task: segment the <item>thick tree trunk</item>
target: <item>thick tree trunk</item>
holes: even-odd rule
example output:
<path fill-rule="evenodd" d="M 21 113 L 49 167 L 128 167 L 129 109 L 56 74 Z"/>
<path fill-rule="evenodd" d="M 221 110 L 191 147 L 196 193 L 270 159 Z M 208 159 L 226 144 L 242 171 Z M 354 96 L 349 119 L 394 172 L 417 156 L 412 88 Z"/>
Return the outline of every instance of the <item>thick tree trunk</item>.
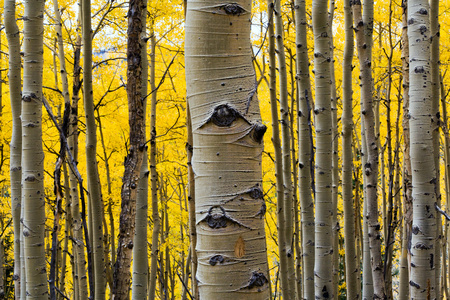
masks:
<path fill-rule="evenodd" d="M 433 127 L 431 88 L 430 63 L 430 50 L 431 38 L 428 0 L 408 0 L 408 31 L 410 62 L 410 87 L 409 91 L 410 99 L 409 113 L 410 137 L 410 149 L 412 177 L 413 221 L 412 228 L 411 259 L 410 294 L 412 299 L 430 298 L 434 299 L 436 294 L 435 267 L 434 261 L 436 234 L 436 195 L 435 191 L 436 173 L 433 154 L 433 138 L 431 134 Z"/>
<path fill-rule="evenodd" d="M 314 242 L 315 238 L 314 233 L 314 204 L 312 196 L 312 182 L 311 177 L 313 170 L 313 152 L 312 143 L 311 108 L 312 99 L 309 69 L 309 63 L 307 41 L 307 31 L 306 6 L 304 0 L 296 0 L 295 7 L 297 58 L 296 60 L 299 101 L 298 114 L 298 129 L 299 175 L 299 196 L 301 204 L 301 224 L 303 259 L 302 267 L 303 269 L 303 295 L 298 295 L 299 298 L 306 299 L 314 299 Z"/>
<path fill-rule="evenodd" d="M 24 15 L 24 69 L 21 118 L 22 122 L 22 196 L 24 209 L 23 224 L 24 247 L 26 275 L 26 299 L 42 299 L 47 297 L 48 293 L 45 253 L 45 242 L 44 238 L 45 228 L 45 203 L 44 180 L 44 155 L 42 145 L 42 79 L 43 57 L 43 23 L 44 1 L 26 1 Z"/>
<path fill-rule="evenodd" d="M 353 123 L 352 65 L 354 50 L 353 17 L 349 1 L 344 1 L 345 40 L 342 82 L 342 92 L 343 90 L 342 103 L 343 109 L 342 118 L 342 192 L 344 215 L 345 256 L 345 269 L 347 293 L 347 299 L 359 299 L 358 278 L 360 271 L 359 260 L 356 255 L 355 234 L 355 208 L 353 194 L 353 181 L 352 174 L 353 164 L 352 145 Z"/>
<path fill-rule="evenodd" d="M 265 204 L 263 199 L 261 169 L 262 138 L 266 128 L 261 122 L 256 92 L 255 74 L 252 67 L 250 43 L 250 25 L 251 1 L 240 1 L 233 3 L 214 1 L 188 2 L 186 30 L 186 67 L 187 89 L 193 129 L 193 167 L 196 177 L 197 251 L 199 261 L 197 275 L 201 299 L 269 299 L 269 282 L 264 227 Z"/>
<path fill-rule="evenodd" d="M 334 297 L 333 283 L 333 248 L 334 244 L 333 239 L 332 224 L 333 220 L 332 211 L 332 143 L 332 125 L 330 71 L 330 64 L 333 58 L 330 52 L 330 44 L 328 14 L 328 1 L 324 0 L 314 0 L 312 8 L 313 27 L 314 37 L 314 61 L 315 75 L 316 95 L 314 112 L 315 116 L 316 148 L 315 172 L 316 186 L 316 194 L 315 245 L 315 299 L 331 299 Z"/>
<path fill-rule="evenodd" d="M 21 285 L 25 285 L 24 274 L 21 274 L 21 266 L 20 251 L 21 247 L 20 238 L 21 226 L 20 222 L 21 214 L 21 176 L 22 130 L 20 117 L 21 113 L 21 71 L 20 42 L 19 29 L 16 22 L 16 5 L 15 0 L 6 0 L 4 3 L 4 15 L 6 35 L 8 42 L 9 63 L 8 68 L 9 90 L 13 123 L 10 147 L 10 174 L 11 196 L 11 211 L 14 229 L 14 275 L 13 275 L 15 295 L 16 299 L 21 298 Z"/>
<path fill-rule="evenodd" d="M 144 106 L 143 108 L 142 86 L 142 49 L 141 36 L 143 28 L 142 16 L 142 12 L 144 5 L 143 0 L 132 0 L 129 5 L 128 15 L 127 68 L 127 91 L 129 118 L 130 136 L 130 142 L 129 151 L 125 161 L 125 169 L 121 194 L 122 202 L 121 208 L 117 259 L 115 265 L 113 279 L 113 296 L 115 300 L 124 299 L 129 299 L 130 272 L 134 233 L 135 233 L 136 203 L 137 193 L 145 145 Z"/>

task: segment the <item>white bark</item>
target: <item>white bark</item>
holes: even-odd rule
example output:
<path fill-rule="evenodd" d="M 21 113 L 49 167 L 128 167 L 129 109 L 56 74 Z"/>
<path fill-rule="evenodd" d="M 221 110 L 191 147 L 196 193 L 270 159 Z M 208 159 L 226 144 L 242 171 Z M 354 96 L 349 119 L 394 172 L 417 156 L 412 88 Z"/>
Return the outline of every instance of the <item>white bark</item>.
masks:
<path fill-rule="evenodd" d="M 412 228 L 410 292 L 411 299 L 435 299 L 435 267 L 434 263 L 436 232 L 436 215 L 439 213 L 435 210 L 436 198 L 435 190 L 436 172 L 434 163 L 433 148 L 432 125 L 431 108 L 432 107 L 430 65 L 430 35 L 429 5 L 427 0 L 408 0 L 408 27 L 410 75 L 410 88 L 409 92 L 410 98 L 409 116 L 410 132 L 410 149 L 412 176 L 413 220 Z"/>
<path fill-rule="evenodd" d="M 239 1 L 233 3 L 212 0 L 208 1 L 188 2 L 186 29 L 186 68 L 187 90 L 193 130 L 193 167 L 196 177 L 196 206 L 198 266 L 197 277 L 201 299 L 269 299 L 269 282 L 264 229 L 265 204 L 263 199 L 261 169 L 262 138 L 266 128 L 261 124 L 256 91 L 255 73 L 252 67 L 249 38 L 250 28 L 251 1 Z"/>

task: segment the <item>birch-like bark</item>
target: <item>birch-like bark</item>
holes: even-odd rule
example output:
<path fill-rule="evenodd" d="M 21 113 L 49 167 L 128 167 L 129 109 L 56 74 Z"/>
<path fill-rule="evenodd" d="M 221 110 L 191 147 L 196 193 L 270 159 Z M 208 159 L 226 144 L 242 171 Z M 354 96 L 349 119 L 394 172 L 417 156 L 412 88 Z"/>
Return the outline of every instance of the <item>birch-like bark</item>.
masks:
<path fill-rule="evenodd" d="M 94 268 L 94 288 L 94 300 L 103 300 L 105 297 L 106 277 L 103 248 L 103 226 L 102 222 L 103 212 L 103 207 L 96 154 L 97 154 L 97 139 L 93 97 L 92 74 L 92 40 L 91 17 L 91 0 L 82 0 L 82 39 L 84 52 L 83 71 L 83 95 L 85 112 L 86 134 L 86 165 L 89 194 L 90 207 L 92 210 L 92 214 L 89 220 L 93 224 L 88 228 L 92 228 L 92 255 Z"/>
<path fill-rule="evenodd" d="M 412 220 L 412 186 L 410 152 L 409 122 L 408 118 L 409 114 L 409 46 L 407 32 L 407 4 L 408 0 L 402 0 L 402 23 L 403 27 L 402 32 L 402 55 L 403 95 L 403 119 L 402 123 L 403 135 L 403 204 L 402 220 L 403 218 L 402 239 L 402 245 L 400 265 L 399 292 L 399 299 L 409 299 L 409 284 L 410 262 L 410 247 Z"/>
<path fill-rule="evenodd" d="M 142 20 L 144 4 L 143 0 L 131 0 L 129 6 L 128 14 L 127 47 L 127 92 L 130 134 L 129 138 L 130 142 L 129 149 L 125 162 L 125 167 L 121 195 L 122 200 L 120 218 L 118 246 L 117 257 L 114 270 L 113 281 L 113 298 L 117 300 L 122 299 L 129 299 L 129 288 L 131 276 L 130 271 L 131 267 L 132 249 L 134 247 L 133 240 L 135 232 L 136 204 L 137 193 L 145 146 L 145 137 L 144 114 L 142 91 L 142 47 L 141 36 L 143 29 L 143 24 Z"/>
<path fill-rule="evenodd" d="M 285 233 L 286 229 L 285 214 L 284 188 L 281 146 L 278 111 L 277 96 L 276 55 L 275 57 L 275 36 L 273 20 L 274 18 L 274 0 L 268 0 L 268 16 L 269 14 L 268 30 L 269 50 L 268 48 L 269 64 L 269 93 L 271 109 L 272 133 L 272 142 L 274 146 L 276 187 L 277 197 L 277 216 L 278 238 L 278 250 L 281 255 L 279 256 L 280 262 L 279 270 L 287 270 L 287 258 L 285 245 L 286 237 Z M 279 273 L 281 290 L 282 292 L 288 290 L 288 271 Z"/>
<path fill-rule="evenodd" d="M 329 23 L 328 14 L 328 1 L 324 0 L 314 0 L 312 6 L 312 13 L 314 40 L 314 61 L 316 93 L 314 112 L 315 116 L 316 152 L 315 178 L 316 182 L 315 199 L 316 203 L 315 236 L 315 299 L 332 299 L 334 296 L 333 285 L 333 274 L 332 270 L 333 262 L 333 238 L 332 225 L 333 219 L 332 206 L 332 127 L 330 65 L 332 59 L 330 51 Z"/>
<path fill-rule="evenodd" d="M 439 131 L 440 121 L 440 112 L 439 108 L 440 96 L 440 56 L 439 52 L 440 45 L 439 4 L 440 0 L 429 0 L 430 10 L 430 27 L 431 33 L 430 64 L 431 86 L 431 91 L 432 107 L 431 107 L 433 138 L 434 160 L 436 175 L 435 189 L 437 206 L 441 206 L 440 175 L 440 135 Z M 442 225 L 441 214 L 437 213 L 436 216 L 436 243 L 434 247 L 435 251 L 434 255 L 435 271 L 435 283 L 436 299 L 441 299 L 440 295 L 441 289 L 441 247 Z"/>
<path fill-rule="evenodd" d="M 25 274 L 21 274 L 21 265 L 20 252 L 21 246 L 20 239 L 22 230 L 20 222 L 21 214 L 21 181 L 22 175 L 21 170 L 22 136 L 22 130 L 20 117 L 21 111 L 21 71 L 20 42 L 19 29 L 16 22 L 16 5 L 15 0 L 4 0 L 4 15 L 6 35 L 8 43 L 9 62 L 8 67 L 9 90 L 12 116 L 12 132 L 10 146 L 10 174 L 11 196 L 11 212 L 13 221 L 14 235 L 14 275 L 13 275 L 15 295 L 17 299 L 21 298 L 21 284 L 25 285 L 24 278 Z"/>
<path fill-rule="evenodd" d="M 261 170 L 262 140 L 266 127 L 261 123 L 258 103 L 256 95 L 256 81 L 251 59 L 250 30 L 251 1 L 239 1 L 232 3 L 212 0 L 187 3 L 186 38 L 185 42 L 187 91 L 191 115 L 193 132 L 193 167 L 196 177 L 197 252 L 199 261 L 197 275 L 201 299 L 269 299 L 269 279 L 265 240 L 264 224 L 265 204 L 263 199 Z"/>
<path fill-rule="evenodd" d="M 294 299 L 295 295 L 295 285 L 294 252 L 292 248 L 293 242 L 293 213 L 294 209 L 293 202 L 292 173 L 290 143 L 290 128 L 292 125 L 289 119 L 289 110 L 287 74 L 286 67 L 287 66 L 285 54 L 284 39 L 284 32 L 283 21 L 281 11 L 281 1 L 274 1 L 274 14 L 275 34 L 276 50 L 278 65 L 278 71 L 280 112 L 282 161 L 282 165 L 284 192 L 284 208 L 285 230 L 285 239 L 283 249 L 279 255 L 286 255 L 286 270 L 281 269 L 280 272 L 287 272 L 287 284 L 282 282 L 283 295 L 289 299 Z"/>
<path fill-rule="evenodd" d="M 355 208 L 353 194 L 353 179 L 352 174 L 353 164 L 352 145 L 353 121 L 352 63 L 354 52 L 353 17 L 349 1 L 344 1 L 344 19 L 345 37 L 343 69 L 342 81 L 342 104 L 343 108 L 342 117 L 342 192 L 344 216 L 345 255 L 345 270 L 347 294 L 347 299 L 359 299 L 358 288 L 358 276 L 360 272 L 359 261 L 356 255 L 355 234 Z"/>
<path fill-rule="evenodd" d="M 334 45 L 332 27 L 334 17 L 335 5 L 335 1 L 331 0 L 330 3 L 328 19 L 329 24 L 328 27 L 328 31 L 330 52 L 329 56 L 332 58 L 330 64 L 330 74 L 331 88 L 330 92 L 331 96 L 331 109 L 332 131 L 332 206 L 333 222 L 332 220 L 333 242 L 333 289 L 337 295 L 338 294 L 339 280 L 339 234 L 340 226 L 338 218 L 338 195 L 340 178 L 339 177 L 339 142 L 338 127 L 337 104 L 336 83 L 334 63 L 335 62 L 334 55 Z"/>
<path fill-rule="evenodd" d="M 436 229 L 436 197 L 435 189 L 436 179 L 436 173 L 433 153 L 432 121 L 432 103 L 430 67 L 430 50 L 431 38 L 429 14 L 430 10 L 428 0 L 408 0 L 408 26 L 410 77 L 410 87 L 409 91 L 410 99 L 409 113 L 410 137 L 410 149 L 412 177 L 413 221 L 412 227 L 411 258 L 410 295 L 411 299 L 429 298 L 434 299 L 436 294 L 435 269 L 434 258 L 435 253 Z"/>
<path fill-rule="evenodd" d="M 302 257 L 303 261 L 302 265 L 303 269 L 303 295 L 298 295 L 299 298 L 310 299 L 314 299 L 314 242 L 315 238 L 314 233 L 314 204 L 312 196 L 312 186 L 311 175 L 313 171 L 312 161 L 313 161 L 311 114 L 311 105 L 312 99 L 309 69 L 309 63 L 307 41 L 307 31 L 306 6 L 304 0 L 296 0 L 295 5 L 296 43 L 296 51 L 297 57 L 296 62 L 299 100 L 298 115 L 298 126 L 299 180 L 299 196 L 301 204 L 302 247 L 303 251 Z"/>
<path fill-rule="evenodd" d="M 155 57 L 156 53 L 156 39 L 153 28 L 154 24 L 152 19 L 150 38 L 151 43 L 150 66 L 150 87 L 151 91 L 154 91 L 151 96 L 150 128 L 150 172 L 151 188 L 152 216 L 153 224 L 151 250 L 151 260 L 149 282 L 149 286 L 148 299 L 151 300 L 155 299 L 157 279 L 159 244 L 160 221 L 158 205 L 158 191 L 157 186 L 158 178 L 158 174 L 156 170 L 156 114 L 157 94 L 155 80 L 155 65 L 156 61 Z"/>
<path fill-rule="evenodd" d="M 45 254 L 45 203 L 44 180 L 44 155 L 42 145 L 42 83 L 43 61 L 43 34 L 44 30 L 43 23 L 44 1 L 25 1 L 24 22 L 24 68 L 21 118 L 22 122 L 22 198 L 24 207 L 23 224 L 24 247 L 26 275 L 26 299 L 40 299 L 48 297 L 48 291 Z"/>
<path fill-rule="evenodd" d="M 361 97 L 362 103 L 361 110 L 364 126 L 367 152 L 365 153 L 367 161 L 364 165 L 364 170 L 366 182 L 365 187 L 367 207 L 367 211 L 368 231 L 374 292 L 374 297 L 384 299 L 386 295 L 384 277 L 384 270 L 381 252 L 381 238 L 380 225 L 378 219 L 378 201 L 377 197 L 378 163 L 378 138 L 375 132 L 375 123 L 373 107 L 373 98 L 372 94 L 373 86 L 371 70 L 372 57 L 373 7 L 373 0 L 365 0 L 364 3 L 363 15 L 361 12 L 361 2 L 358 0 L 352 3 L 356 34 L 356 41 L 360 65 L 361 91 Z"/>
<path fill-rule="evenodd" d="M 148 199 L 148 182 L 149 176 L 147 147 L 143 151 L 142 165 L 140 172 L 136 203 L 136 228 L 134 237 L 133 258 L 132 289 L 132 299 L 137 300 L 146 299 L 148 290 L 148 249 L 147 245 Z M 145 130 L 146 118 L 146 113 L 148 86 L 148 66 L 147 51 L 146 34 L 147 8 L 147 0 L 143 0 L 142 17 L 142 32 L 140 38 L 142 42 L 142 52 L 141 57 L 142 63 L 141 96 L 143 100 L 143 123 L 144 127 L 143 134 L 143 140 L 146 141 L 146 134 Z"/>

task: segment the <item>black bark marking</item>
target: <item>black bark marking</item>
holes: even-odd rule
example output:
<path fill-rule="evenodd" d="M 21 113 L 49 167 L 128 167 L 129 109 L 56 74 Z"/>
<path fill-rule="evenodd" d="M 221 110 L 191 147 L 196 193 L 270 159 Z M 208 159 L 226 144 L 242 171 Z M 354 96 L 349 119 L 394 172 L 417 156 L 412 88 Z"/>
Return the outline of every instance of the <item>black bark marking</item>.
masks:
<path fill-rule="evenodd" d="M 216 229 L 223 228 L 227 226 L 227 222 L 228 218 L 226 215 L 225 210 L 221 207 L 216 207 L 218 206 L 214 207 L 211 207 L 209 211 L 207 216 L 205 217 L 205 221 L 206 221 L 209 227 Z"/>
<path fill-rule="evenodd" d="M 418 12 L 419 14 L 424 15 L 428 15 L 428 11 L 424 8 L 421 8 Z"/>
<path fill-rule="evenodd" d="M 409 284 L 414 287 L 418 289 L 420 289 L 420 285 L 416 283 L 411 280 L 410 280 Z"/>
<path fill-rule="evenodd" d="M 220 127 L 229 127 L 236 120 L 239 115 L 239 114 L 235 109 L 231 107 L 226 104 L 224 104 L 216 107 L 210 119 L 214 124 Z"/>
<path fill-rule="evenodd" d="M 420 231 L 419 227 L 417 225 L 413 225 L 412 228 L 412 233 L 415 235 L 417 235 Z"/>
<path fill-rule="evenodd" d="M 262 272 L 258 272 L 254 271 L 247 286 L 243 287 L 244 288 L 252 289 L 253 288 L 257 287 L 261 287 L 268 283 L 268 279 L 266 277 Z"/>
<path fill-rule="evenodd" d="M 322 294 L 323 298 L 327 299 L 329 298 L 329 294 L 327 290 L 327 288 L 325 285 L 322 290 Z"/>
<path fill-rule="evenodd" d="M 233 15 L 240 15 L 246 12 L 246 11 L 243 7 L 236 3 L 231 3 L 223 6 L 223 10 L 224 10 L 226 14 Z"/>
<path fill-rule="evenodd" d="M 414 72 L 417 73 L 424 73 L 425 71 L 425 70 L 423 66 L 417 66 L 419 67 L 415 67 Z"/>
<path fill-rule="evenodd" d="M 432 245 L 427 245 L 424 243 L 419 242 L 413 247 L 416 249 L 424 250 L 428 250 L 433 248 Z"/>
<path fill-rule="evenodd" d="M 260 187 L 258 186 L 254 186 L 249 190 L 249 194 L 251 198 L 256 199 L 262 199 L 263 197 L 263 193 Z"/>
<path fill-rule="evenodd" d="M 434 267 L 434 256 L 431 252 L 430 257 L 430 269 L 433 269 Z"/>
<path fill-rule="evenodd" d="M 256 218 L 256 216 L 260 216 L 260 219 L 262 219 L 266 212 L 266 205 L 267 204 L 263 203 L 259 211 L 255 216 Z"/>
<path fill-rule="evenodd" d="M 252 136 L 253 140 L 259 143 L 261 143 L 264 135 L 267 130 L 267 127 L 263 124 L 258 123 L 254 125 Z"/>
<path fill-rule="evenodd" d="M 213 266 L 214 266 L 218 263 L 222 264 L 225 261 L 223 256 L 221 255 L 216 255 L 212 257 L 211 257 L 209 261 L 209 264 Z"/>

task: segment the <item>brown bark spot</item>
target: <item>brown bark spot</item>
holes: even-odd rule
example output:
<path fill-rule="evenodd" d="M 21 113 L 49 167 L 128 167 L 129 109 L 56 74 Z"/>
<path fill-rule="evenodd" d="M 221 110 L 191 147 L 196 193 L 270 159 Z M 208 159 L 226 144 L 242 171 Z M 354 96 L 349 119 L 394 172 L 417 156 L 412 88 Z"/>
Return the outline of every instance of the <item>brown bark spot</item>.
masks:
<path fill-rule="evenodd" d="M 234 251 L 236 257 L 238 258 L 242 258 L 245 254 L 245 243 L 243 238 L 241 237 L 243 236 L 239 236 L 239 237 L 235 244 Z"/>

